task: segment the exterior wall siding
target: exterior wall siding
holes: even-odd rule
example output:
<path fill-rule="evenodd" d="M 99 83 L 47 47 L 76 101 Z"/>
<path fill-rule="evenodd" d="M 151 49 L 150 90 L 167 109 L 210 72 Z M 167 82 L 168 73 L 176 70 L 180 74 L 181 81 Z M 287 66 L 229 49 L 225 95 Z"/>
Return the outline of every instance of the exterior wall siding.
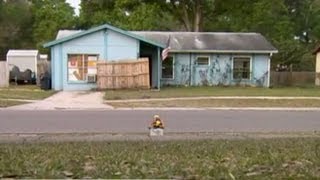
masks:
<path fill-rule="evenodd" d="M 237 85 L 242 85 L 259 86 L 268 87 L 269 67 L 268 68 L 269 55 L 263 55 L 241 54 L 237 55 L 233 54 L 209 54 L 187 53 L 176 53 L 170 55 L 174 57 L 174 79 L 162 79 L 161 82 L 162 85 L 183 85 L 200 86 L 204 85 L 213 86 L 224 85 L 222 86 Z M 239 80 L 233 79 L 233 57 L 237 56 L 245 56 L 251 58 L 251 80 Z M 196 60 L 198 56 L 206 56 L 210 58 L 210 62 L 209 65 L 197 65 Z"/>
<path fill-rule="evenodd" d="M 138 58 L 139 50 L 139 40 L 132 38 L 116 32 L 110 30 L 108 31 L 107 42 L 107 60 L 114 60 L 112 61 L 127 59 L 136 59 Z"/>
<path fill-rule="evenodd" d="M 62 44 L 62 62 L 60 62 L 63 73 L 62 84 L 63 82 L 63 90 L 89 90 L 97 87 L 95 83 L 79 82 L 69 82 L 68 79 L 68 54 L 94 54 L 98 55 L 98 59 L 100 60 L 104 60 L 106 55 L 104 51 L 105 50 L 104 46 L 105 44 L 104 39 L 104 35 L 105 35 L 104 31 L 100 31 L 95 33 L 84 36 L 80 38 L 69 41 Z"/>
<path fill-rule="evenodd" d="M 268 68 L 269 55 L 253 55 L 253 77 L 252 81 L 253 85 L 254 85 L 262 87 L 267 87 L 268 85 L 268 80 L 270 72 L 270 71 Z"/>
<path fill-rule="evenodd" d="M 315 81 L 315 85 L 320 86 L 320 53 L 319 51 L 316 55 L 316 74 Z"/>
<path fill-rule="evenodd" d="M 52 88 L 55 90 L 89 90 L 96 87 L 96 83 L 78 82 L 68 82 L 68 68 L 67 64 L 68 58 L 68 54 L 93 54 L 98 55 L 98 60 L 106 60 L 129 59 L 136 59 L 138 54 L 139 44 L 138 40 L 134 39 L 110 30 L 110 31 L 101 30 L 97 32 L 84 36 L 71 40 L 61 44 L 56 45 L 51 48 L 52 54 Z"/>
<path fill-rule="evenodd" d="M 55 90 L 62 90 L 63 88 L 62 84 L 63 78 L 62 80 L 63 75 L 62 70 L 62 62 L 61 64 L 62 59 L 61 52 L 62 54 L 62 49 L 61 45 L 57 45 L 51 48 L 51 63 L 52 83 L 52 88 Z"/>
<path fill-rule="evenodd" d="M 164 85 L 190 85 L 190 58 L 188 53 L 183 53 L 185 54 L 170 54 L 170 56 L 172 56 L 174 60 L 174 66 L 173 79 L 161 79 L 161 84 Z M 162 78 L 162 75 L 161 76 Z"/>

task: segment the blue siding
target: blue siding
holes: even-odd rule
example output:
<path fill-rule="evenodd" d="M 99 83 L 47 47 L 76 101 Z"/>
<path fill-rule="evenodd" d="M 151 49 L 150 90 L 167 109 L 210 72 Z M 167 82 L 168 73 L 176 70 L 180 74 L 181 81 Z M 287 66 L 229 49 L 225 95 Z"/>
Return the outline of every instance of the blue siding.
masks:
<path fill-rule="evenodd" d="M 258 86 L 262 86 L 267 87 L 268 85 L 268 81 L 270 70 L 268 69 L 268 65 L 269 55 L 254 55 L 253 58 L 253 78 L 254 84 Z"/>
<path fill-rule="evenodd" d="M 269 74 L 268 65 L 269 55 L 262 55 L 242 54 L 238 55 L 228 54 L 213 54 L 181 53 L 174 53 L 176 54 L 171 54 L 174 58 L 174 79 L 162 79 L 162 85 L 189 85 L 196 86 L 207 85 L 211 86 L 224 85 L 240 85 L 261 86 L 268 87 L 268 72 Z M 233 79 L 233 56 L 247 56 L 252 59 L 251 80 L 237 80 Z M 197 65 L 196 60 L 198 56 L 207 56 L 211 59 L 209 65 Z"/>
<path fill-rule="evenodd" d="M 52 86 L 54 90 L 89 90 L 96 87 L 96 83 L 76 82 L 68 82 L 68 68 L 67 66 L 68 54 L 95 54 L 99 56 L 98 60 L 108 60 L 131 59 L 136 59 L 138 55 L 139 51 L 139 41 L 134 39 L 110 30 L 106 32 L 105 30 L 101 30 L 91 34 L 84 36 L 56 45 L 51 48 L 52 54 Z"/>
<path fill-rule="evenodd" d="M 174 60 L 174 66 L 173 79 L 161 79 L 162 85 L 190 85 L 190 54 L 186 53 L 183 54 L 170 54 L 170 56 L 172 56 Z"/>
<path fill-rule="evenodd" d="M 61 59 L 62 49 L 61 45 L 57 45 L 57 46 L 52 47 L 51 58 L 51 63 L 52 83 L 52 88 L 55 90 L 61 90 L 63 89 L 62 84 L 63 75 L 62 77 Z"/>
<path fill-rule="evenodd" d="M 104 60 L 106 55 L 105 50 L 104 31 L 99 31 L 95 33 L 94 33 L 66 42 L 62 44 L 62 62 L 60 62 L 63 76 L 62 81 L 63 86 L 63 90 L 88 90 L 93 88 L 97 88 L 95 83 L 77 82 L 69 82 L 68 79 L 68 65 L 67 67 L 68 54 L 94 54 L 98 55 L 99 59 L 100 60 Z"/>
<path fill-rule="evenodd" d="M 116 32 L 115 32 L 111 30 L 108 31 L 107 46 L 107 59 L 109 60 L 113 60 L 132 59 L 136 59 L 138 58 L 139 46 L 139 40 L 132 38 Z"/>

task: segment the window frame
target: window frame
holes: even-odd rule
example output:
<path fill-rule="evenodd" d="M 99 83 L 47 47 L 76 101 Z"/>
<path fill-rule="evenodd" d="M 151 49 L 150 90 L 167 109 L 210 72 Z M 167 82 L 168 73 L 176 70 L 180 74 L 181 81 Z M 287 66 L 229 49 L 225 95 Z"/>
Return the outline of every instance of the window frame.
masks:
<path fill-rule="evenodd" d="M 248 81 L 252 80 L 252 56 L 248 56 L 242 55 L 244 56 L 238 55 L 237 56 L 233 56 L 232 59 L 232 72 L 231 76 L 232 80 L 239 80 L 238 78 L 234 78 L 234 63 L 236 58 L 248 58 L 250 63 L 250 65 L 249 78 L 247 79 L 241 78 L 241 80 L 250 80 Z"/>
<path fill-rule="evenodd" d="M 175 69 L 175 56 L 173 55 L 168 55 L 168 57 L 164 60 L 161 62 L 161 79 L 164 80 L 174 80 L 175 74 L 174 69 L 175 71 L 174 67 Z M 163 75 L 163 61 L 165 61 L 169 58 L 172 58 L 172 78 L 164 78 Z"/>
<path fill-rule="evenodd" d="M 206 56 L 202 55 L 200 56 L 196 56 L 196 62 L 197 66 L 206 66 L 210 66 L 210 60 L 211 62 L 210 56 Z M 204 65 L 205 64 L 201 64 L 199 65 L 198 62 L 198 58 L 208 58 L 208 64 Z"/>
<path fill-rule="evenodd" d="M 69 80 L 69 56 L 78 56 L 76 55 L 82 56 L 82 68 L 84 68 L 84 58 L 86 55 L 88 59 L 89 56 L 95 56 L 97 58 L 97 62 L 99 59 L 99 55 L 97 52 L 96 54 L 92 53 L 67 53 L 67 65 L 66 63 L 67 69 L 67 83 L 70 84 L 92 84 L 87 81 L 87 78 L 84 79 L 86 80 L 80 80 L 76 81 L 72 80 Z M 88 67 L 87 65 L 87 69 L 88 71 Z M 88 75 L 88 72 L 87 73 Z"/>

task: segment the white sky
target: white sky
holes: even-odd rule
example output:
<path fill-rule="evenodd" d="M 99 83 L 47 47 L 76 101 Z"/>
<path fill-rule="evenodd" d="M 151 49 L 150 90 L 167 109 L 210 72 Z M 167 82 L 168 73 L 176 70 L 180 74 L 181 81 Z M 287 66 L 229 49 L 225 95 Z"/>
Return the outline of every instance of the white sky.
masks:
<path fill-rule="evenodd" d="M 79 14 L 80 2 L 82 0 L 66 0 L 66 2 L 67 2 L 75 9 L 75 13 L 78 17 Z"/>

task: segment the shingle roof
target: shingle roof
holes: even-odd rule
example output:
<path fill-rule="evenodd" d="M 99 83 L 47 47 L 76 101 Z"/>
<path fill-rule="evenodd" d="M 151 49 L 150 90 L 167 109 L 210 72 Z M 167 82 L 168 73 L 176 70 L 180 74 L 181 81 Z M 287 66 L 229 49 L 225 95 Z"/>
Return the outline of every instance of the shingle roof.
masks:
<path fill-rule="evenodd" d="M 43 45 L 45 48 L 49 47 L 65 42 L 93 33 L 99 31 L 106 29 L 108 29 L 119 33 L 136 39 L 147 43 L 158 47 L 164 48 L 164 45 L 157 42 L 155 42 L 149 39 L 144 38 L 144 37 L 121 29 L 110 25 L 108 24 L 103 24 L 103 25 L 95 27 L 92 28 L 84 31 L 80 31 L 76 32 L 71 35 L 62 37 L 60 36 L 56 36 L 60 38 L 55 40 L 54 40 Z"/>
<path fill-rule="evenodd" d="M 207 51 L 226 52 L 262 52 L 271 52 L 275 53 L 278 52 L 277 49 L 260 34 L 258 33 L 227 33 L 223 32 L 219 33 L 211 32 L 165 32 L 143 31 L 130 31 L 133 33 L 143 36 L 148 39 L 164 44 L 167 44 L 169 37 L 170 37 L 169 43 L 170 41 L 171 52 L 203 52 Z"/>
<path fill-rule="evenodd" d="M 37 51 L 39 50 L 10 50 L 7 52 L 7 56 L 37 56 L 39 52 Z"/>
<path fill-rule="evenodd" d="M 150 31 L 125 31 L 130 35 L 134 34 L 137 37 L 147 41 L 149 40 L 158 44 L 166 45 L 169 39 L 171 49 L 170 52 L 239 52 L 262 53 L 277 53 L 278 51 L 271 43 L 266 40 L 266 38 L 259 33 L 238 33 L 216 32 L 172 32 Z M 85 35 L 87 31 L 79 30 L 60 30 L 57 35 L 55 41 L 46 44 L 45 46 L 50 46 L 60 42 L 71 39 L 78 36 Z M 98 29 L 105 28 L 115 28 L 112 26 L 104 25 L 97 27 Z M 124 30 L 120 30 L 121 32 Z"/>
<path fill-rule="evenodd" d="M 68 36 L 73 35 L 77 33 L 84 31 L 82 30 L 59 30 L 57 36 L 56 35 L 56 40 L 63 38 Z"/>

